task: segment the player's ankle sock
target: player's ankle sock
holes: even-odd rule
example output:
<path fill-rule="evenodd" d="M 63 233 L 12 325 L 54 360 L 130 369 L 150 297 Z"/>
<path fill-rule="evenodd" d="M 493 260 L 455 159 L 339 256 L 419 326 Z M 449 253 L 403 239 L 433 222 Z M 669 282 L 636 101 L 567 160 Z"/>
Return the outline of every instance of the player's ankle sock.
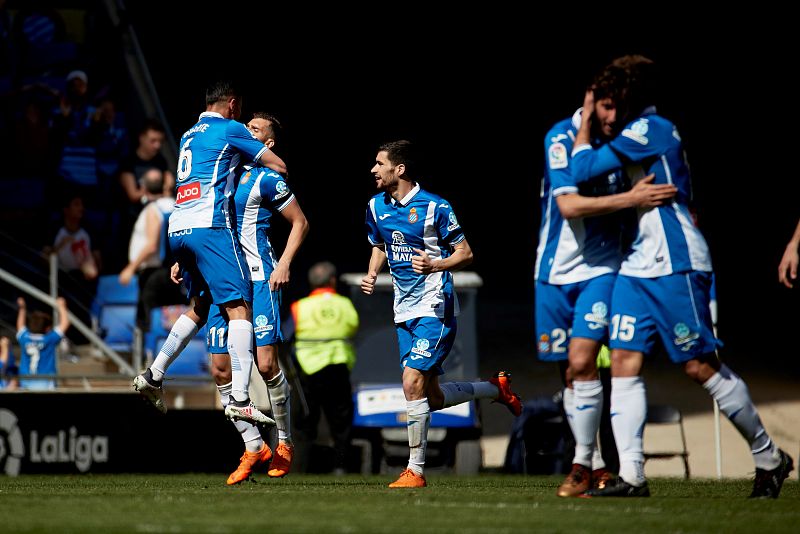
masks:
<path fill-rule="evenodd" d="M 228 340 L 227 347 L 231 358 L 232 374 L 232 395 L 236 401 L 242 401 L 249 398 L 249 385 L 253 362 L 253 331 L 252 324 L 246 320 L 230 320 L 228 326 Z"/>
<path fill-rule="evenodd" d="M 290 394 L 288 382 L 282 370 L 279 370 L 275 376 L 267 380 L 267 385 L 273 416 L 275 420 L 279 440 L 291 446 L 292 442 L 291 437 L 290 410 Z"/>
<path fill-rule="evenodd" d="M 595 441 L 594 449 L 592 454 L 591 467 L 593 471 L 606 468 L 606 464 L 602 456 L 600 447 L 600 443 L 599 436 Z"/>
<path fill-rule="evenodd" d="M 496 399 L 499 393 L 497 387 L 489 382 L 481 381 L 477 382 L 450 382 L 439 385 L 444 395 L 444 408 L 457 405 L 475 399 Z"/>
<path fill-rule="evenodd" d="M 748 389 L 744 381 L 729 368 L 723 364 L 718 372 L 702 385 L 719 404 L 720 409 L 728 418 L 750 445 L 756 467 L 769 470 L 773 469 L 779 465 L 780 459 L 777 449 L 764 428 L 757 411 L 750 397 Z"/>
<path fill-rule="evenodd" d="M 407 423 L 410 453 L 408 468 L 421 476 L 423 473 L 424 469 L 428 430 L 430 422 L 430 409 L 427 398 L 417 400 L 407 401 Z"/>
<path fill-rule="evenodd" d="M 642 486 L 645 482 L 643 467 L 644 460 L 643 453 L 643 431 L 646 419 L 646 390 L 643 380 L 638 377 L 612 377 L 611 401 L 612 425 L 620 460 L 620 477 L 626 482 L 635 486 Z"/>
<path fill-rule="evenodd" d="M 234 421 L 234 425 L 240 434 L 248 452 L 256 452 L 261 449 L 263 442 L 260 432 L 254 424 L 242 420 Z M 220 396 L 220 398 L 223 409 L 228 405 L 230 395 L 232 387 L 232 382 L 226 384 L 217 386 Z"/>
<path fill-rule="evenodd" d="M 592 458 L 603 405 L 603 388 L 600 380 L 593 380 L 589 381 L 573 381 L 574 401 L 571 426 L 576 443 L 575 450 L 575 458 L 573 462 L 589 467 L 593 465 Z"/>
<path fill-rule="evenodd" d="M 154 381 L 161 381 L 165 373 L 171 364 L 183 350 L 189 342 L 198 332 L 198 325 L 185 315 L 181 315 L 173 326 L 163 345 L 150 368 Z"/>
<path fill-rule="evenodd" d="M 573 388 L 565 387 L 562 391 L 562 397 L 563 407 L 568 425 L 574 438 L 577 434 L 577 431 L 575 427 L 574 405 L 575 394 Z M 575 455 L 573 459 L 573 463 L 578 463 L 587 467 L 591 466 L 590 460 L 580 458 L 586 454 L 579 454 L 577 441 L 575 447 Z"/>

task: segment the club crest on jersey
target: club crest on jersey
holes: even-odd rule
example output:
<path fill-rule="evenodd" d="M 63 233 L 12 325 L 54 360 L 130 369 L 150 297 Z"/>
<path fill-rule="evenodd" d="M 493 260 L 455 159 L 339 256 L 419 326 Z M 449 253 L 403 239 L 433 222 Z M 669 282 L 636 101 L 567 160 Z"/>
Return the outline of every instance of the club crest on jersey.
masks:
<path fill-rule="evenodd" d="M 183 185 L 178 188 L 176 200 L 176 204 L 182 204 L 182 203 L 201 198 L 201 187 L 199 182 L 191 182 L 191 183 Z"/>
<path fill-rule="evenodd" d="M 621 135 L 643 145 L 646 145 L 650 142 L 646 135 L 649 129 L 648 119 L 642 118 L 631 124 L 628 129 L 623 130 Z"/>
<path fill-rule="evenodd" d="M 450 212 L 448 219 L 450 224 L 447 228 L 448 231 L 452 231 L 458 228 L 459 224 L 454 213 L 455 212 Z"/>
<path fill-rule="evenodd" d="M 417 222 L 419 218 L 417 212 L 416 208 L 411 207 L 408 217 L 408 221 L 409 223 L 413 223 Z"/>
<path fill-rule="evenodd" d="M 240 180 L 240 185 L 244 185 L 245 184 L 249 181 L 251 174 L 251 172 L 249 171 L 245 173 Z"/>
<path fill-rule="evenodd" d="M 539 340 L 537 345 L 539 353 L 546 353 L 550 352 L 551 348 L 550 339 L 549 334 L 544 333 L 539 336 Z"/>
<path fill-rule="evenodd" d="M 432 354 L 427 350 L 430 346 L 430 342 L 425 338 L 421 338 L 416 341 L 415 346 L 411 350 L 412 353 L 420 355 L 429 358 Z"/>
<path fill-rule="evenodd" d="M 392 234 L 392 243 L 395 244 L 405 244 L 406 242 L 403 234 L 399 231 L 393 231 Z"/>
<path fill-rule="evenodd" d="M 596 330 L 608 327 L 608 320 L 607 316 L 608 310 L 607 305 L 601 301 L 593 303 L 591 313 L 585 314 L 584 319 L 587 321 L 589 329 Z"/>
<path fill-rule="evenodd" d="M 681 350 L 685 352 L 691 350 L 696 343 L 696 340 L 701 336 L 696 332 L 691 332 L 690 328 L 685 323 L 677 323 L 673 329 L 675 336 L 674 342 L 676 346 L 680 346 Z"/>
<path fill-rule="evenodd" d="M 566 147 L 563 143 L 557 142 L 550 145 L 548 152 L 549 167 L 552 169 L 562 169 L 568 167 L 568 160 Z"/>

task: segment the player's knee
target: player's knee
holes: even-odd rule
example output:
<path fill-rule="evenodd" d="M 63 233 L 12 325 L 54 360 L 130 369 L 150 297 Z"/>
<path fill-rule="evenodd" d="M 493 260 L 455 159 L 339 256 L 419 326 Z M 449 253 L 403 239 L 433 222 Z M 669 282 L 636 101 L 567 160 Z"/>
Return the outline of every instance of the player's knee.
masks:
<path fill-rule="evenodd" d="M 403 390 L 407 400 L 414 400 L 423 398 L 425 392 L 424 389 L 424 378 L 420 373 L 415 375 L 407 375 L 403 377 Z"/>
<path fill-rule="evenodd" d="M 687 361 L 684 365 L 684 369 L 687 375 L 693 380 L 701 384 L 705 383 L 709 379 L 718 371 L 718 365 L 714 365 L 717 361 L 715 357 L 713 359 L 703 356 Z"/>

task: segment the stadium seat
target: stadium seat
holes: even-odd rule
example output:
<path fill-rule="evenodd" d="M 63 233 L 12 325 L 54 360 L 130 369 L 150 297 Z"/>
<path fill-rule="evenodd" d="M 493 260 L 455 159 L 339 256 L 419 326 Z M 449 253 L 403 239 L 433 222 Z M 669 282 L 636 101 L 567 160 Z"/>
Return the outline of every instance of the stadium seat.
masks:
<path fill-rule="evenodd" d="M 657 425 L 671 425 L 675 426 L 679 429 L 680 439 L 680 448 L 676 447 L 671 449 L 649 450 L 645 448 L 644 454 L 645 464 L 648 460 L 657 459 L 667 459 L 677 457 L 682 459 L 684 467 L 684 478 L 690 479 L 690 470 L 688 460 L 689 452 L 687 448 L 684 428 L 681 411 L 672 405 L 648 405 L 647 411 L 646 426 Z"/>
<path fill-rule="evenodd" d="M 131 352 L 136 324 L 136 313 L 138 297 L 138 281 L 135 276 L 129 285 L 125 286 L 120 283 L 117 275 L 102 275 L 98 280 L 97 291 L 91 307 L 91 313 L 99 335 L 115 351 Z"/>

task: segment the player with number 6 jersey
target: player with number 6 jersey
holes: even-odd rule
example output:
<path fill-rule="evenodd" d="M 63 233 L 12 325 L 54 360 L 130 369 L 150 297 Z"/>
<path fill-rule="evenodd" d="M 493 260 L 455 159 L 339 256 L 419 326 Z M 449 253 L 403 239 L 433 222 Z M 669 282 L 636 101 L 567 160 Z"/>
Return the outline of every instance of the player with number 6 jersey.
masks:
<path fill-rule="evenodd" d="M 177 320 L 151 367 L 134 379 L 134 387 L 162 412 L 166 411 L 163 396 L 162 379 L 166 370 L 206 321 L 212 304 L 224 307 L 228 321 L 228 351 L 234 360 L 231 399 L 225 414 L 232 419 L 241 419 L 263 424 L 275 423 L 250 403 L 248 389 L 253 360 L 253 331 L 251 314 L 247 302 L 251 300 L 250 278 L 239 245 L 231 229 L 229 214 L 229 197 L 233 189 L 233 171 L 241 159 L 259 161 L 278 172 L 285 173 L 286 167 L 283 161 L 257 139 L 237 120 L 241 114 L 242 96 L 230 82 L 222 81 L 210 86 L 206 93 L 206 111 L 200 115 L 199 122 L 182 135 L 177 173 L 178 191 L 175 208 L 169 221 L 169 242 L 171 250 L 183 271 L 192 307 Z"/>

